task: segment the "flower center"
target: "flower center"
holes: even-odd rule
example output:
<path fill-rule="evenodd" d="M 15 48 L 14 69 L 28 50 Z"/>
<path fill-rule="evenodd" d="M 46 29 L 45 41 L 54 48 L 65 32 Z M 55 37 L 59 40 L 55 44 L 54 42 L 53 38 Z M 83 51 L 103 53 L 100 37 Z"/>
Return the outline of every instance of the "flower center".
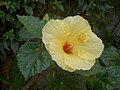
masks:
<path fill-rule="evenodd" d="M 63 47 L 64 52 L 67 54 L 71 54 L 72 53 L 72 49 L 73 47 L 69 44 L 66 42 Z"/>

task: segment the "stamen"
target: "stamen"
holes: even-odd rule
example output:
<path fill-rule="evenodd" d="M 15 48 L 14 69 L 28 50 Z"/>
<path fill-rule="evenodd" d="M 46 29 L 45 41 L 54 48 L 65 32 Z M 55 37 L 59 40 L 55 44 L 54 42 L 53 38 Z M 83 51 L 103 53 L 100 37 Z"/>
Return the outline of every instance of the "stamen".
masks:
<path fill-rule="evenodd" d="M 64 52 L 67 54 L 71 54 L 72 53 L 72 49 L 73 47 L 69 44 L 66 42 L 63 47 Z"/>

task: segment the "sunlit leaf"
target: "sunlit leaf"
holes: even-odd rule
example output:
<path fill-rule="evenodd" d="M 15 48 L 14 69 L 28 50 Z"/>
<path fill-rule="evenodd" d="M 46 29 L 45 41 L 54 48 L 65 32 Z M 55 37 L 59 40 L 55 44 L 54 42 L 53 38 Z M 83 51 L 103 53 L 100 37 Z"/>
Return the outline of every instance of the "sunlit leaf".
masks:
<path fill-rule="evenodd" d="M 47 13 L 43 18 L 43 20 L 47 22 L 49 19 L 49 15 Z"/>
<path fill-rule="evenodd" d="M 23 27 L 19 32 L 19 39 L 24 41 L 35 40 L 33 39 L 38 39 L 38 37 L 34 35 L 33 34 L 31 31 L 27 30 L 27 28 Z"/>
<path fill-rule="evenodd" d="M 45 23 L 45 22 L 41 20 L 38 18 L 31 16 L 19 16 L 18 14 L 17 18 L 18 16 L 19 21 L 23 24 L 26 29 L 26 30 L 30 31 L 33 35 L 39 38 L 41 38 L 42 34 L 42 29 Z"/>
<path fill-rule="evenodd" d="M 21 46 L 18 52 L 17 58 L 18 62 L 18 66 L 20 69 L 20 70 L 24 76 L 26 80 L 30 77 L 38 73 L 40 73 L 44 70 L 49 67 L 51 60 L 51 58 L 45 49 L 39 47 L 41 46 L 35 43 L 25 43 L 25 44 Z"/>

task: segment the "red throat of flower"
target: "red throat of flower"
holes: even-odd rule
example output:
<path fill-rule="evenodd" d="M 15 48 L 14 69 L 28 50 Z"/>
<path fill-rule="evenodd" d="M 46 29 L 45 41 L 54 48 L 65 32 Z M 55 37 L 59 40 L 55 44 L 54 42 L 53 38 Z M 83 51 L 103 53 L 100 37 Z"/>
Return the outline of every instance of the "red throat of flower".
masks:
<path fill-rule="evenodd" d="M 64 52 L 67 54 L 72 54 L 72 49 L 73 47 L 69 44 L 66 42 L 63 47 Z"/>

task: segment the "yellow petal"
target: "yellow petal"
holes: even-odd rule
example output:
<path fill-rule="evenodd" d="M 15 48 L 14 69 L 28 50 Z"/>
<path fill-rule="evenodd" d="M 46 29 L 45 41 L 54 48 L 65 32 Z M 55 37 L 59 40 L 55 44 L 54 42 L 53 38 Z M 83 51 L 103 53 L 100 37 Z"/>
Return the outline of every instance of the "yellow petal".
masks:
<path fill-rule="evenodd" d="M 104 46 L 102 42 L 91 30 L 91 28 L 87 20 L 86 20 L 79 16 L 75 16 L 73 17 L 69 17 L 62 20 L 52 20 L 48 21 L 48 22 L 44 27 L 42 31 L 42 35 L 43 35 L 42 39 L 45 45 L 45 46 L 52 58 L 58 65 L 59 66 L 65 70 L 72 72 L 76 70 L 80 70 L 80 69 L 84 70 L 88 70 L 94 65 L 96 57 L 97 58 L 101 56 Z"/>
<path fill-rule="evenodd" d="M 44 43 L 46 48 L 50 54 L 53 60 L 55 60 L 58 65 L 65 70 L 72 72 L 75 70 L 71 68 L 66 65 L 65 66 L 63 55 L 64 54 L 63 49 L 62 47 L 65 42 L 66 41 L 68 36 L 70 33 L 70 29 L 68 25 L 63 21 L 59 20 L 50 20 L 44 27 L 42 30 L 43 39 L 42 37 L 42 39 Z"/>
<path fill-rule="evenodd" d="M 82 43 L 77 44 L 79 45 L 74 46 L 74 51 L 72 52 L 80 57 L 80 58 L 90 60 L 94 60 L 99 57 L 101 56 L 99 55 L 101 55 L 104 48 L 104 46 L 101 39 L 98 38 L 95 34 L 91 32 L 90 35 L 90 37 L 86 42 Z"/>
<path fill-rule="evenodd" d="M 43 27 L 42 32 L 43 38 L 42 39 L 45 44 L 50 41 L 54 39 L 58 40 L 63 43 L 65 43 L 65 42 L 67 38 L 70 33 L 70 29 L 68 25 L 66 25 L 68 24 L 61 20 L 51 20 Z"/>
<path fill-rule="evenodd" d="M 68 42 L 73 43 L 74 43 L 78 42 L 76 41 L 77 39 L 75 38 L 77 38 L 84 33 L 86 33 L 86 34 L 90 32 L 91 32 L 91 28 L 87 20 L 86 20 L 80 16 L 76 15 L 78 16 L 75 16 L 71 17 L 73 16 L 65 18 L 64 21 L 69 25 L 71 32 L 70 30 L 71 34 L 69 35 Z M 73 41 L 74 41 L 75 42 L 73 42 Z"/>
<path fill-rule="evenodd" d="M 79 32 L 91 31 L 91 28 L 89 24 L 88 21 L 83 18 L 84 17 L 78 16 L 77 14 L 76 16 L 73 16 L 74 17 L 71 16 L 64 19 L 62 20 L 65 21 L 70 26 L 71 32 L 73 32 L 77 34 L 76 32 L 78 31 Z M 72 33 L 72 34 L 74 34 Z"/>
<path fill-rule="evenodd" d="M 91 67 L 95 64 L 95 60 L 90 60 L 82 59 L 76 56 L 68 56 L 70 57 L 66 57 L 65 60 L 65 64 L 74 69 L 81 70 L 82 69 L 83 70 L 87 70 L 91 69 Z"/>
<path fill-rule="evenodd" d="M 77 69 L 74 69 L 65 64 L 65 62 L 55 62 L 59 65 L 58 66 L 65 70 L 71 72 L 73 72 Z"/>
<path fill-rule="evenodd" d="M 60 67 L 63 69 L 68 71 L 71 72 L 75 71 L 75 69 L 73 69 L 68 66 L 64 63 L 64 54 L 66 53 L 63 52 L 62 45 L 59 41 L 55 40 L 51 40 L 51 42 L 49 42 L 49 45 L 48 49 L 50 54 L 52 58 L 58 65 Z"/>

